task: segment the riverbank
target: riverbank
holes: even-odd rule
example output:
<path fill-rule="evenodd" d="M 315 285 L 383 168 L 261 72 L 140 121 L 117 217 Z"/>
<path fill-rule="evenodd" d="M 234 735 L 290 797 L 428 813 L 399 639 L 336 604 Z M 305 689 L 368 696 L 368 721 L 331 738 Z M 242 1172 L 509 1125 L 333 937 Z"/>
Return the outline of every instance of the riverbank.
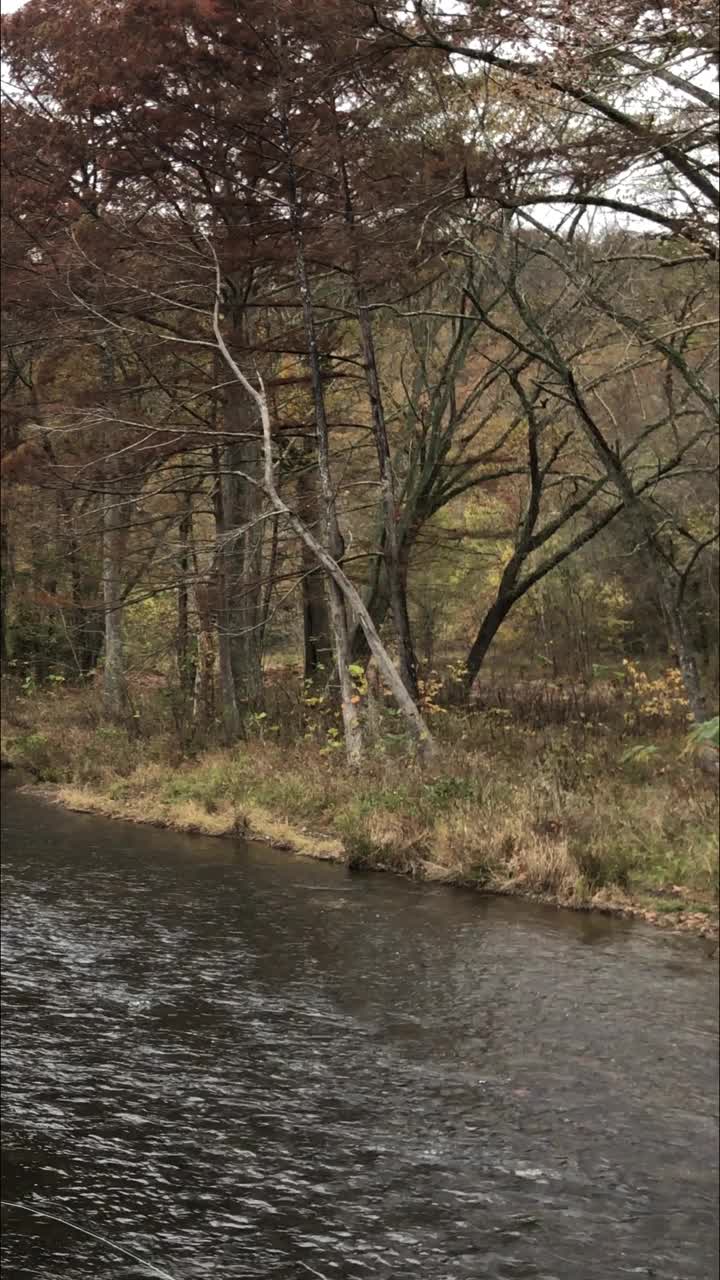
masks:
<path fill-rule="evenodd" d="M 171 733 L 144 730 L 138 735 L 98 722 L 89 699 L 63 691 L 50 698 L 16 699 L 4 710 L 3 759 L 26 770 L 51 799 L 75 810 L 213 836 L 242 836 L 307 856 L 346 862 L 355 869 L 376 869 L 503 894 L 516 894 L 566 907 L 636 916 L 665 927 L 688 929 L 710 937 L 717 935 L 717 786 L 681 754 L 682 738 L 667 733 L 652 753 L 627 760 L 628 744 L 600 726 L 578 722 L 537 729 L 517 725 L 510 716 L 444 715 L 437 729 L 442 748 L 432 769 L 420 769 L 394 741 L 379 741 L 360 774 L 351 774 L 331 739 L 281 743 L 261 734 L 232 748 L 181 754 Z"/>

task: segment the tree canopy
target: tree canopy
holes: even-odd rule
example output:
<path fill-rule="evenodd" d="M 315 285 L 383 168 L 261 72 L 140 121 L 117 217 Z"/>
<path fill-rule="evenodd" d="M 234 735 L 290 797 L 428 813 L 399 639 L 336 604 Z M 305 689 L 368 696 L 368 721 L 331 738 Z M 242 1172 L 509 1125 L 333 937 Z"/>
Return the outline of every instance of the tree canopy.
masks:
<path fill-rule="evenodd" d="M 717 649 L 715 606 L 717 431 L 717 71 L 711 5 L 683 0 L 559 4 L 366 0 L 31 0 L 3 22 L 4 95 L 3 194 L 3 659 L 37 678 L 87 679 L 100 670 L 108 716 L 132 720 L 133 682 L 152 668 L 175 690 L 184 733 L 238 736 L 263 712 L 271 669 L 300 673 L 307 706 L 340 714 L 350 763 L 364 753 L 368 664 L 379 672 L 418 751 L 433 752 L 427 688 L 467 699 L 495 659 L 530 672 L 537 649 L 538 602 L 591 581 L 595 629 L 565 617 L 551 647 L 555 671 L 586 671 L 625 645 L 676 660 L 694 719 L 706 719 Z M 150 607 L 161 622 L 146 645 Z"/>

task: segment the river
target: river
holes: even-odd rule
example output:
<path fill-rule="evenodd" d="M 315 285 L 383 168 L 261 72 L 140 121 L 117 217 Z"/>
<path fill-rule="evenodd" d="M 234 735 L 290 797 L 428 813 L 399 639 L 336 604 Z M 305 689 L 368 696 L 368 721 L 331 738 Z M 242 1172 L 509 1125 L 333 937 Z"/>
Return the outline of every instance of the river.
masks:
<path fill-rule="evenodd" d="M 3 1198 L 4 1280 L 140 1280 L 162 1272 L 176 1280 L 307 1280 L 619 1280 L 627 1275 L 670 1280 L 711 1280 L 717 1268 L 717 979 L 706 945 L 599 916 L 582 915 L 344 869 L 237 842 L 195 838 L 63 812 L 27 794 L 3 788 Z"/>

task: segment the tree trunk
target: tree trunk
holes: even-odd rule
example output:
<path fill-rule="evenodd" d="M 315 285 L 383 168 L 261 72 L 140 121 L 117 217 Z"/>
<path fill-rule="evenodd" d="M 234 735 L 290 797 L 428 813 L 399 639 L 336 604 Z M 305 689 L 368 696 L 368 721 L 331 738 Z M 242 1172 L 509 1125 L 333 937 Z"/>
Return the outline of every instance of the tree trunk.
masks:
<path fill-rule="evenodd" d="M 106 715 L 113 721 L 125 721 L 130 713 L 125 664 L 123 599 L 121 574 L 127 537 L 127 514 L 120 494 L 116 491 L 105 493 L 103 501 L 103 569 L 102 574 L 104 621 L 104 655 L 103 698 Z"/>
<path fill-rule="evenodd" d="M 333 110 L 340 176 L 344 195 L 345 219 L 348 230 L 364 370 L 371 412 L 373 434 L 378 458 L 384 529 L 384 558 L 389 600 L 393 619 L 401 679 L 416 704 L 419 700 L 417 665 L 407 605 L 407 560 L 401 567 L 398 533 L 398 515 L 386 420 L 378 371 L 371 317 L 361 276 L 361 266 L 355 235 L 354 211 L 351 187 L 341 137 L 340 123 L 333 102 Z"/>
<path fill-rule="evenodd" d="M 379 537 L 381 552 L 371 570 L 366 596 L 367 609 L 376 628 L 381 630 L 391 606 L 389 582 L 385 567 L 385 531 L 384 522 Z M 416 534 L 424 522 L 418 515 L 417 510 L 405 511 L 398 529 L 398 550 L 401 578 L 404 591 L 409 560 Z M 370 652 L 362 626 L 357 621 L 351 634 L 351 661 L 365 665 L 369 660 Z"/>
<path fill-rule="evenodd" d="M 195 678 L 195 663 L 191 650 L 191 642 L 189 620 L 189 576 L 191 561 L 192 527 L 192 492 L 188 489 L 183 496 L 184 509 L 180 519 L 178 531 L 180 544 L 179 571 L 177 594 L 177 631 L 176 654 L 179 686 L 182 694 L 187 697 L 194 688 Z"/>
<path fill-rule="evenodd" d="M 301 203 L 286 121 L 283 122 L 287 149 L 289 201 L 296 256 L 296 266 L 301 297 L 315 414 L 317 452 L 325 538 L 329 553 L 327 559 L 335 565 L 341 560 L 344 552 L 344 542 L 340 531 L 330 468 L 329 433 L 316 328 L 304 247 Z M 346 752 L 349 764 L 355 768 L 362 758 L 362 732 L 355 691 L 349 669 L 349 648 L 345 596 L 336 577 L 331 573 L 326 584 L 332 632 L 336 674 L 338 679 Z"/>
<path fill-rule="evenodd" d="M 230 613 L 228 604 L 227 569 L 228 545 L 220 466 L 220 452 L 218 448 L 212 450 L 215 479 L 213 494 L 217 550 L 216 566 L 218 651 L 221 712 L 224 736 L 227 743 L 232 743 L 240 736 L 241 722 L 236 695 L 231 646 Z"/>
<path fill-rule="evenodd" d="M 400 674 L 407 691 L 417 704 L 419 698 L 417 661 L 413 643 L 407 605 L 407 560 L 402 566 L 398 536 L 398 515 L 388 437 L 377 367 L 371 322 L 362 285 L 356 281 L 359 323 L 366 377 L 372 413 L 373 431 L 378 457 L 385 532 L 384 546 L 388 591 L 398 652 Z"/>
<path fill-rule="evenodd" d="M 222 496 L 226 537 L 231 534 L 231 540 L 224 548 L 231 658 L 237 704 L 241 718 L 261 708 L 263 695 L 262 666 L 262 596 L 264 523 L 261 508 L 261 491 L 258 486 L 262 473 L 262 451 L 260 438 L 247 438 L 254 429 L 252 407 L 247 395 L 237 383 L 226 388 L 226 428 L 243 436 L 242 440 L 228 445 L 223 452 Z"/>
<path fill-rule="evenodd" d="M 377 560 L 383 562 L 371 567 L 371 575 L 366 594 L 366 605 L 376 627 L 380 630 L 384 623 L 390 607 L 389 586 L 384 567 L 384 539 L 382 557 L 378 555 Z M 365 666 L 370 658 L 370 650 L 362 627 L 357 621 L 351 634 L 350 649 L 352 662 Z"/>
<path fill-rule="evenodd" d="M 192 717 L 195 728 L 202 733 L 207 732 L 215 722 L 215 668 L 217 655 L 215 641 L 215 631 L 209 586 L 200 581 L 199 567 L 194 539 L 191 539 L 190 548 L 194 585 L 193 596 L 198 625 L 197 646 L 197 657 L 193 695 Z"/>
<path fill-rule="evenodd" d="M 417 743 L 420 754 L 429 759 L 434 753 L 434 743 L 422 716 L 417 706 L 406 690 L 398 671 L 381 640 L 364 603 L 357 590 L 339 565 L 313 535 L 285 505 L 266 480 L 266 490 L 276 509 L 284 511 L 291 526 L 314 552 L 319 562 L 323 565 L 341 597 L 357 615 L 366 637 L 372 655 L 376 660 L 379 670 L 391 691 L 406 723 Z"/>
<path fill-rule="evenodd" d="M 214 630 L 207 598 L 207 592 L 197 583 L 195 590 L 195 607 L 198 619 L 197 658 L 193 696 L 193 705 L 192 716 L 195 727 L 202 733 L 207 732 L 213 724 L 215 716 L 215 679 L 216 647 L 214 641 Z"/>
<path fill-rule="evenodd" d="M 270 620 L 273 594 L 276 581 L 276 575 L 279 556 L 279 518 L 276 513 L 272 519 L 271 524 L 270 543 L 267 564 L 264 570 L 265 580 L 261 610 L 261 623 L 258 630 L 260 647 L 261 661 L 264 659 L 268 624 Z"/>
<path fill-rule="evenodd" d="M 466 695 L 469 695 L 487 654 L 497 633 L 513 605 L 515 599 L 497 599 L 486 613 L 467 657 L 463 679 Z"/>
<path fill-rule="evenodd" d="M 329 682 L 333 664 L 332 641 L 325 587 L 324 575 L 309 547 L 303 542 L 301 546 L 303 627 L 304 649 L 304 679 L 315 687 L 325 687 Z M 320 522 L 314 457 L 311 441 L 306 437 L 303 446 L 302 463 L 296 478 L 298 514 L 308 528 L 316 529 Z"/>
<path fill-rule="evenodd" d="M 7 628 L 7 609 L 10 587 L 10 552 L 6 526 L 3 521 L 0 525 L 0 660 L 4 666 L 8 657 Z"/>
<path fill-rule="evenodd" d="M 74 529 L 70 529 L 68 554 L 72 603 L 71 619 L 72 641 L 81 675 L 87 675 L 96 668 L 103 645 L 103 612 L 98 606 L 98 599 L 101 593 L 101 583 L 98 579 L 95 571 L 91 572 L 83 562 L 80 541 Z"/>
<path fill-rule="evenodd" d="M 691 714 L 696 724 L 705 722 L 709 717 L 708 707 L 703 691 L 696 657 L 692 643 L 689 637 L 684 611 L 674 598 L 674 593 L 665 582 L 661 582 L 661 601 L 673 649 L 676 656 Z"/>

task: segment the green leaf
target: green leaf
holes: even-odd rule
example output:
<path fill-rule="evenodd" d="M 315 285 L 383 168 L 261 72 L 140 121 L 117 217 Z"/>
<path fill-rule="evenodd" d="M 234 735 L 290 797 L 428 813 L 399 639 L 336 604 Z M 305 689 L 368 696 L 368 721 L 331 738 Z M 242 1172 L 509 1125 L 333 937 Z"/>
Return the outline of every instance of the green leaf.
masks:
<path fill-rule="evenodd" d="M 625 751 L 621 757 L 621 764 L 632 762 L 639 763 L 643 763 L 650 759 L 658 753 L 658 747 L 654 745 L 650 745 L 641 744 L 632 747 Z"/>
<path fill-rule="evenodd" d="M 689 737 L 696 742 L 709 743 L 714 746 L 720 748 L 720 715 L 698 725 L 690 731 Z"/>
<path fill-rule="evenodd" d="M 720 750 L 720 715 L 694 726 L 687 735 L 687 751 L 699 746 L 708 745 Z"/>

